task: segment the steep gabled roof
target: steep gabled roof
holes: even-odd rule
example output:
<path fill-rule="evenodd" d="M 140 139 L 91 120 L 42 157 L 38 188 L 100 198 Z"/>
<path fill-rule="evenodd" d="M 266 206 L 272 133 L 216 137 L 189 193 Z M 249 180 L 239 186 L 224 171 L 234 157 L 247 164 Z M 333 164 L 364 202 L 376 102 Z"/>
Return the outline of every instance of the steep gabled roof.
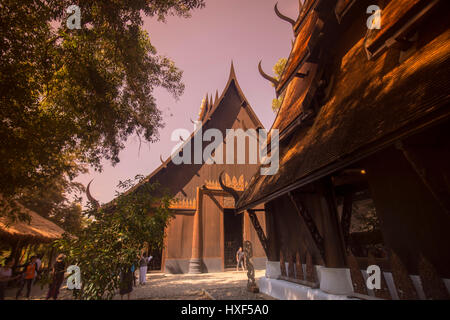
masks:
<path fill-rule="evenodd" d="M 210 109 L 201 119 L 201 125 L 197 128 L 207 128 L 210 122 L 218 123 L 222 126 L 226 126 L 226 122 L 216 116 L 225 106 L 224 101 L 227 95 L 234 91 L 238 95 L 241 102 L 240 106 L 245 110 L 256 128 L 264 128 L 257 116 L 251 107 L 238 82 L 233 62 L 232 61 L 227 83 L 221 95 L 216 92 L 216 96 L 213 106 L 211 101 L 205 102 Z M 186 164 L 177 165 L 172 162 L 172 158 L 170 155 L 162 164 L 151 173 L 139 184 L 127 191 L 127 193 L 132 192 L 138 188 L 142 184 L 153 180 L 161 182 L 162 178 L 167 172 L 175 170 L 183 170 L 183 174 L 187 174 L 186 166 L 191 166 L 190 174 L 196 173 L 196 165 L 184 165 Z M 178 150 L 181 151 L 183 147 L 192 141 L 197 131 L 194 131 Z M 104 205 L 104 207 L 109 207 L 113 205 L 114 199 L 109 203 Z M 227 128 L 226 129 L 231 129 L 231 127 Z"/>
<path fill-rule="evenodd" d="M 228 81 L 222 93 L 218 98 L 212 108 L 208 114 L 208 116 L 204 118 L 200 127 L 204 127 L 211 119 L 221 104 L 223 100 L 225 95 L 230 91 L 233 85 L 237 90 L 237 92 L 241 99 L 251 119 L 253 120 L 257 127 L 263 128 L 262 124 L 251 107 L 240 86 L 237 79 L 233 62 L 231 64 Z M 172 160 L 171 156 L 146 178 L 146 181 L 150 179 L 158 172 L 166 167 Z M 193 132 L 180 148 L 180 150 L 194 138 L 195 132 Z"/>

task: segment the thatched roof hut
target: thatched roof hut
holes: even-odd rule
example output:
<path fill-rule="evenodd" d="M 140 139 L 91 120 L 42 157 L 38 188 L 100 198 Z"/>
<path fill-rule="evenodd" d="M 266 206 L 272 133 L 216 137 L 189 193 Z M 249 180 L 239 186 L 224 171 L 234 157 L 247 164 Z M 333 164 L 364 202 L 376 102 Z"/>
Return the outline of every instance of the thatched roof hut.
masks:
<path fill-rule="evenodd" d="M 17 209 L 29 215 L 31 219 L 30 222 L 24 221 L 18 221 L 12 222 L 5 216 L 0 217 L 0 240 L 8 242 L 16 242 L 17 240 L 21 240 L 21 242 L 36 242 L 40 243 L 49 242 L 61 238 L 65 231 L 54 223 L 33 211 L 26 208 L 21 204 L 16 202 Z M 8 210 L 6 201 L 2 201 L 2 206 L 1 211 Z"/>

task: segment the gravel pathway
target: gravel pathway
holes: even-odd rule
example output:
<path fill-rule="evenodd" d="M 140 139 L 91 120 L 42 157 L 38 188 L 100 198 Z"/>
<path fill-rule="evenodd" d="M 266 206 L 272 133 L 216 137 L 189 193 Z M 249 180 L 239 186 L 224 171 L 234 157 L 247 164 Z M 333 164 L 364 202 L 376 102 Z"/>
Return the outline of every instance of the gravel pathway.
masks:
<path fill-rule="evenodd" d="M 264 300 L 273 298 L 261 293 L 256 294 L 246 291 L 247 279 L 247 272 L 227 271 L 229 272 L 197 274 L 199 275 L 185 274 L 176 275 L 160 273 L 151 273 L 147 274 L 147 283 L 143 286 L 135 286 L 130 298 L 138 300 L 204 300 L 213 298 L 219 300 Z M 46 290 L 41 290 L 38 286 L 34 286 L 32 292 L 32 299 L 44 299 Z M 71 292 L 62 286 L 59 299 L 72 299 Z M 10 289 L 7 293 L 7 298 L 12 299 L 17 289 Z M 255 272 L 256 279 L 264 275 L 265 270 L 260 270 Z M 120 295 L 116 295 L 114 299 L 120 299 Z"/>

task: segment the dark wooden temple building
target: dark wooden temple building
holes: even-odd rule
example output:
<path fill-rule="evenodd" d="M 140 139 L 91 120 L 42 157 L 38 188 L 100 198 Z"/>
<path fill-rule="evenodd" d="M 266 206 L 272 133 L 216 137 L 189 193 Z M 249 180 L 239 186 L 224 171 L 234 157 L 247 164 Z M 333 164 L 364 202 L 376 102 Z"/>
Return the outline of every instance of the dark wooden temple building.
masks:
<path fill-rule="evenodd" d="M 283 102 L 272 127 L 280 131 L 280 170 L 273 176 L 255 175 L 240 196 L 236 207 L 239 212 L 247 212 L 260 205 L 264 205 L 264 212 L 266 232 L 259 237 L 267 251 L 267 276 L 260 281 L 261 290 L 279 298 L 287 298 L 286 292 L 299 299 L 342 298 L 350 297 L 400 299 L 448 299 L 450 284 L 450 71 L 450 55 L 449 2 L 436 0 L 305 0 L 300 2 L 300 11 L 289 15 L 299 17 L 295 19 L 284 16 L 276 9 L 278 16 L 292 24 L 295 40 L 283 74 L 279 80 L 263 75 L 275 84 L 277 96 L 283 95 Z M 368 265 L 378 265 L 382 272 L 380 289 L 369 290 L 366 285 Z M 375 4 L 381 9 L 381 29 L 369 29 L 367 8 Z"/>
<path fill-rule="evenodd" d="M 221 97 L 216 93 L 215 101 L 207 97 L 203 101 L 198 120 L 199 126 L 184 143 L 183 152 L 189 147 L 192 152 L 191 164 L 175 164 L 172 156 L 161 164 L 146 180 L 150 182 L 157 182 L 175 198 L 171 208 L 174 217 L 166 231 L 165 245 L 162 254 L 161 264 L 155 267 L 169 273 L 191 273 L 224 271 L 228 268 L 236 268 L 236 252 L 246 239 L 254 243 L 254 261 L 256 266 L 265 267 L 266 257 L 255 231 L 247 215 L 235 215 L 235 199 L 223 190 L 219 181 L 219 175 L 223 172 L 221 181 L 224 185 L 242 191 L 258 168 L 258 164 L 226 164 L 226 129 L 257 129 L 263 127 L 240 88 L 232 64 L 228 81 Z M 223 149 L 224 164 L 194 164 L 194 146 L 196 135 L 200 135 L 210 129 L 218 129 L 225 138 L 218 147 Z M 258 212 L 259 220 L 264 228 L 264 213 Z M 202 154 L 204 149 L 211 142 L 202 142 Z M 238 156 L 235 148 L 234 156 Z M 159 253 L 152 253 L 157 257 Z"/>

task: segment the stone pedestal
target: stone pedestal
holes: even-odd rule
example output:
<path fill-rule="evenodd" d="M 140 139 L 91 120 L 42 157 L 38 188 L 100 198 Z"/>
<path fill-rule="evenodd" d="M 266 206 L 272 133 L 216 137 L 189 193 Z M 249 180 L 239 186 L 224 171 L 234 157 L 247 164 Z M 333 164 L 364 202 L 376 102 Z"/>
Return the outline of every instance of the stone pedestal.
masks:
<path fill-rule="evenodd" d="M 279 261 L 266 261 L 266 275 L 265 273 L 266 278 L 273 279 L 277 279 L 281 276 L 280 263 Z"/>
<path fill-rule="evenodd" d="M 353 293 L 353 287 L 350 272 L 350 270 L 345 268 L 327 268 L 322 266 L 318 266 L 318 270 L 320 282 L 320 290 L 330 294 L 341 295 L 347 295 Z"/>

